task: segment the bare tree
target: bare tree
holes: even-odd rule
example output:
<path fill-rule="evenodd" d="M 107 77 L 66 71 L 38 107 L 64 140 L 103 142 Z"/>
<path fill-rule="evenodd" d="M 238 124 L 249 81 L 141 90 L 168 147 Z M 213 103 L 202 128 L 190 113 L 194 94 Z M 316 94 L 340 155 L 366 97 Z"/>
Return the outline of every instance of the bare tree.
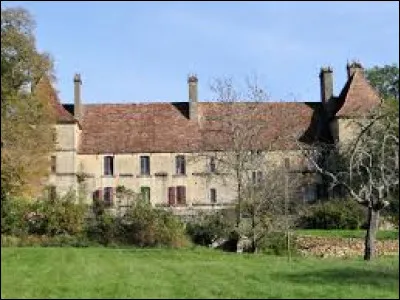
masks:
<path fill-rule="evenodd" d="M 234 182 L 236 186 L 237 209 L 236 214 L 236 224 L 239 228 L 241 220 L 243 195 L 243 189 L 248 173 L 254 170 L 254 153 L 268 150 L 268 146 L 260 140 L 260 135 L 266 125 L 263 119 L 260 104 L 269 99 L 264 89 L 260 87 L 256 77 L 246 80 L 246 87 L 242 90 L 235 85 L 232 79 L 217 79 L 210 89 L 215 93 L 217 102 L 211 104 L 207 115 L 207 119 L 203 121 L 205 127 L 202 148 L 206 150 L 199 154 L 202 157 L 211 158 L 215 161 L 218 171 L 213 174 Z"/>
<path fill-rule="evenodd" d="M 358 121 L 353 121 L 358 124 L 360 131 L 352 142 L 330 146 L 321 144 L 315 145 L 312 149 L 301 146 L 306 156 L 320 174 L 327 176 L 330 180 L 332 188 L 336 186 L 342 186 L 347 193 L 356 201 L 368 209 L 367 222 L 368 226 L 365 238 L 364 260 L 371 260 L 375 255 L 375 242 L 379 219 L 380 211 L 388 205 L 388 199 L 392 190 L 398 188 L 399 180 L 398 172 L 399 168 L 399 133 L 398 124 L 399 120 L 398 109 L 382 106 L 369 116 Z"/>
<path fill-rule="evenodd" d="M 262 162 L 255 160 L 257 171 L 249 172 L 244 189 L 243 213 L 250 219 L 250 224 L 246 229 L 251 237 L 252 247 L 252 251 L 257 252 L 260 243 L 268 233 L 275 232 L 285 232 L 288 254 L 290 253 L 290 229 L 293 224 L 293 219 L 289 217 L 295 210 L 296 206 L 291 202 L 293 190 L 295 191 L 301 179 L 298 174 L 290 173 L 289 167 L 281 164 L 272 163 L 266 161 Z"/>

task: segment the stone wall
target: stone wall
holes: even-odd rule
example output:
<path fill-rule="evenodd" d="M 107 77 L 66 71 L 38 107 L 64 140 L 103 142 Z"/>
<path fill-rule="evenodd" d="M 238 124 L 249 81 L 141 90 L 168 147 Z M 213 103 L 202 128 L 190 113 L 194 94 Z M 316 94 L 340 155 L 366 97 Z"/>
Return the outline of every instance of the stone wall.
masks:
<path fill-rule="evenodd" d="M 299 249 L 302 254 L 306 256 L 331 257 L 346 257 L 363 255 L 364 249 L 364 239 L 356 238 L 344 238 L 328 237 L 306 236 L 299 236 L 297 239 Z M 378 256 L 387 255 L 399 255 L 399 240 L 383 240 L 375 242 Z"/>

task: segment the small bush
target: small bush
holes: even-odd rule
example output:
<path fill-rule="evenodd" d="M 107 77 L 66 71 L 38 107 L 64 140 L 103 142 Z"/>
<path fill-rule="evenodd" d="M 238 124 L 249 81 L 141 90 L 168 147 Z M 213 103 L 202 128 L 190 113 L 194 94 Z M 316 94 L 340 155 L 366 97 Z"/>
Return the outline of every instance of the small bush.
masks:
<path fill-rule="evenodd" d="M 5 198 L 1 200 L 1 234 L 20 236 L 28 233 L 29 229 L 29 225 L 27 221 L 27 217 L 29 212 L 31 211 L 32 203 L 25 199 L 21 198 Z"/>
<path fill-rule="evenodd" d="M 279 255 L 288 255 L 288 249 L 287 236 L 285 232 L 270 232 L 265 235 L 259 244 L 259 250 L 264 253 L 268 254 Z M 296 236 L 290 233 L 290 239 L 289 250 L 292 256 L 298 254 L 298 249 L 296 240 Z"/>
<path fill-rule="evenodd" d="M 200 214 L 196 220 L 187 223 L 186 228 L 186 232 L 190 237 L 193 243 L 204 246 L 208 246 L 215 240 L 221 238 L 231 240 L 231 233 L 234 228 L 234 221 L 227 211 L 220 211 L 210 214 Z"/>
<path fill-rule="evenodd" d="M 135 245 L 141 247 L 154 247 L 158 246 L 177 247 L 182 247 L 188 245 L 188 241 L 185 234 L 184 224 L 180 220 L 178 217 L 174 216 L 171 212 L 152 208 L 151 204 L 140 200 L 128 211 L 118 223 L 117 228 L 119 240 L 128 245 Z"/>
<path fill-rule="evenodd" d="M 84 228 L 84 218 L 86 211 L 85 205 L 79 204 L 77 203 L 75 195 L 71 192 L 62 197 L 57 197 L 53 200 L 41 199 L 34 203 L 34 210 L 32 216 L 34 217 L 29 220 L 29 233 L 33 234 L 54 236 L 57 235 L 76 235 L 82 233 Z"/>
<path fill-rule="evenodd" d="M 306 229 L 360 229 L 366 221 L 366 213 L 365 208 L 360 205 L 353 200 L 349 199 L 341 199 L 339 200 L 332 200 L 310 206 L 306 214 L 302 217 L 300 219 L 299 227 Z"/>
<path fill-rule="evenodd" d="M 118 226 L 117 220 L 114 216 L 107 212 L 105 212 L 100 215 L 94 217 L 87 220 L 85 228 L 85 233 L 89 240 L 93 241 L 102 245 L 107 246 L 113 243 L 120 239 L 121 234 L 118 230 L 117 226 Z"/>

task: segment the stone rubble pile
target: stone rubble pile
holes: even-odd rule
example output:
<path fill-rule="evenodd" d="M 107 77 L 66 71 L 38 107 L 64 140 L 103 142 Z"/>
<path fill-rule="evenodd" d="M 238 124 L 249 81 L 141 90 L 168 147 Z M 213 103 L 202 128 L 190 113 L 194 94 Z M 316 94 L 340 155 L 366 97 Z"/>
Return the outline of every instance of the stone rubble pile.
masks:
<path fill-rule="evenodd" d="M 306 256 L 331 257 L 347 257 L 363 255 L 364 249 L 364 240 L 359 238 L 346 238 L 328 237 L 306 236 L 301 236 L 297 238 L 298 247 L 301 253 Z M 381 241 L 376 241 L 376 247 L 378 256 L 387 255 L 399 255 L 399 240 L 383 240 Z"/>

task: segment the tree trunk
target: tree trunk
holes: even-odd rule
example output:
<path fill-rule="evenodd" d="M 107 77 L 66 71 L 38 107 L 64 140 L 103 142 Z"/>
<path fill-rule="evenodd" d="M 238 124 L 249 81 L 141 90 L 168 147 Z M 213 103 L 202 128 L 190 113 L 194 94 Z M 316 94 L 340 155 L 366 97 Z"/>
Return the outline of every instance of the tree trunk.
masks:
<path fill-rule="evenodd" d="M 237 227 L 239 231 L 239 228 L 241 220 L 241 189 L 241 180 L 238 180 L 238 187 L 237 185 L 238 191 L 238 201 L 237 214 L 236 212 L 237 218 Z"/>
<path fill-rule="evenodd" d="M 376 256 L 375 242 L 376 240 L 376 232 L 378 228 L 379 216 L 379 212 L 378 210 L 374 210 L 373 207 L 368 207 L 368 211 L 367 224 L 368 226 L 365 238 L 365 243 L 364 260 L 370 260 L 374 257 Z"/>
<path fill-rule="evenodd" d="M 252 218 L 252 252 L 255 253 L 256 251 L 256 241 L 255 224 L 255 212 L 254 207 L 253 205 Z"/>

